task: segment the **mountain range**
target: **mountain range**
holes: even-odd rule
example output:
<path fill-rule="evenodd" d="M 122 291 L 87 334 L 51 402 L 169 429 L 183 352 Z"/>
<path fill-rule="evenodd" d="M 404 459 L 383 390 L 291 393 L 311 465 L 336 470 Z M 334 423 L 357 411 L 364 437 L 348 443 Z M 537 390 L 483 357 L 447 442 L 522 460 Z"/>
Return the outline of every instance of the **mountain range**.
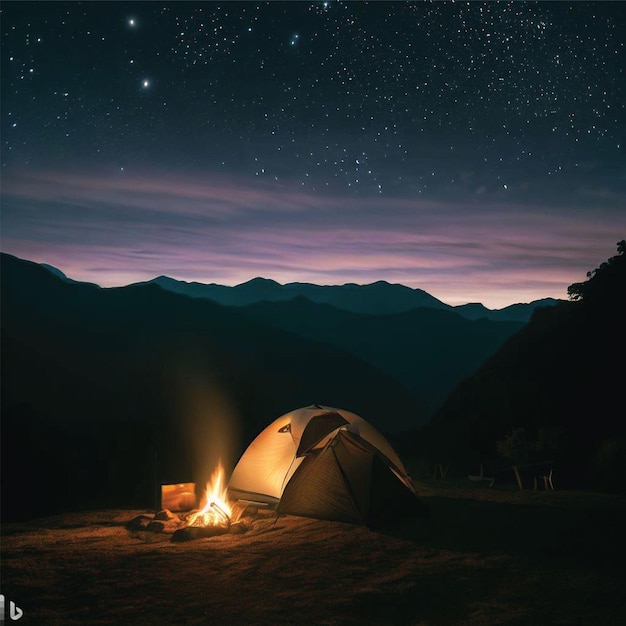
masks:
<path fill-rule="evenodd" d="M 537 308 L 554 305 L 557 300 L 545 299 L 526 304 L 515 304 L 500 310 L 489 310 L 481 304 L 471 304 L 455 307 L 445 304 L 424 291 L 382 281 L 366 285 L 347 284 L 339 286 L 323 286 L 306 283 L 293 283 L 282 285 L 275 281 L 259 278 L 231 287 L 215 284 L 189 283 L 162 276 L 150 281 L 132 284 L 129 288 L 157 286 L 169 292 L 234 308 L 236 312 L 265 325 L 346 350 L 401 382 L 415 397 L 420 410 L 405 422 L 407 426 L 426 420 L 458 382 L 471 373 L 511 335 L 519 330 Z M 61 271 L 50 266 L 43 266 L 57 276 L 72 283 Z"/>
<path fill-rule="evenodd" d="M 402 313 L 419 308 L 427 308 L 450 311 L 472 320 L 484 318 L 496 321 L 508 321 L 527 322 L 536 308 L 554 305 L 559 301 L 550 297 L 527 303 L 513 304 L 502 309 L 489 309 L 480 303 L 470 303 L 458 306 L 451 306 L 420 289 L 413 289 L 403 285 L 380 281 L 365 285 L 349 284 L 328 286 L 296 282 L 283 285 L 273 280 L 259 277 L 232 287 L 210 283 L 189 282 L 173 279 L 166 276 L 160 276 L 147 282 L 156 284 L 165 289 L 195 298 L 206 298 L 227 306 L 244 306 L 261 302 L 284 302 L 295 298 L 302 297 L 319 304 L 327 304 L 339 309 L 356 313 L 375 315 Z"/>
<path fill-rule="evenodd" d="M 522 322 L 492 321 L 484 318 L 472 321 L 446 309 L 419 308 L 397 313 L 368 315 L 350 312 L 325 304 L 314 303 L 302 296 L 285 302 L 266 301 L 240 307 L 236 309 L 251 319 L 269 326 L 291 332 L 312 340 L 339 347 L 359 357 L 399 381 L 416 396 L 428 416 L 437 408 L 451 390 L 465 377 L 471 374 L 513 334 L 523 326 Z"/>

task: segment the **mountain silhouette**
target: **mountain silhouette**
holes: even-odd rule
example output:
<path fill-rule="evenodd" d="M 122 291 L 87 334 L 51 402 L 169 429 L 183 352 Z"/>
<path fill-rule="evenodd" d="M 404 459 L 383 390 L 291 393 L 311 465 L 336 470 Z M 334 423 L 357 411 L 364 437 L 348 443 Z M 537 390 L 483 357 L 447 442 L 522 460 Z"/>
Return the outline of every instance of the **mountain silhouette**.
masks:
<path fill-rule="evenodd" d="M 1 254 L 2 373 L 2 493 L 4 518 L 76 506 L 146 502 L 154 495 L 155 464 L 159 481 L 205 480 L 211 470 L 209 458 L 220 456 L 233 463 L 258 429 L 291 408 L 314 403 L 347 407 L 365 416 L 385 432 L 425 420 L 425 413 L 415 396 L 398 381 L 343 349 L 262 324 L 233 308 L 227 308 L 210 301 L 179 296 L 153 284 L 111 289 L 66 281 L 37 264 Z M 201 451 L 195 448 L 200 430 L 208 441 Z"/>
<path fill-rule="evenodd" d="M 321 286 L 305 283 L 280 284 L 272 280 L 257 278 L 233 287 L 213 284 L 188 283 L 161 276 L 153 280 L 131 286 L 157 285 L 169 291 L 238 308 L 240 312 L 266 325 L 339 347 L 352 353 L 401 382 L 420 399 L 421 407 L 429 417 L 461 379 L 470 374 L 510 336 L 520 328 L 533 310 L 540 306 L 552 306 L 556 301 L 547 299 L 528 304 L 520 304 L 492 311 L 477 303 L 451 308 L 423 291 L 381 281 L 368 285 Z M 364 313 L 388 309 L 392 313 Z M 413 308 L 421 302 L 424 306 Z"/>
<path fill-rule="evenodd" d="M 233 287 L 214 284 L 178 281 L 161 275 L 151 281 L 167 289 L 198 298 L 207 298 L 228 306 L 243 306 L 264 301 L 279 302 L 302 296 L 316 303 L 329 304 L 338 308 L 354 312 L 370 314 L 382 314 L 402 311 L 420 307 L 427 307 L 444 309 L 449 307 L 424 291 L 382 281 L 364 285 L 351 284 L 323 286 L 309 283 L 291 283 L 284 285 L 272 280 L 258 277 Z"/>
<path fill-rule="evenodd" d="M 283 285 L 273 280 L 258 277 L 244 283 L 231 287 L 222 285 L 180 281 L 164 276 L 160 276 L 147 282 L 156 284 L 171 291 L 197 298 L 206 298 L 227 306 L 244 306 L 261 302 L 284 302 L 301 296 L 318 304 L 328 304 L 336 308 L 355 313 L 379 315 L 407 312 L 419 308 L 427 308 L 450 311 L 472 320 L 484 318 L 496 321 L 508 321 L 527 322 L 536 308 L 555 305 L 559 300 L 547 298 L 527 303 L 514 304 L 499 310 L 490 310 L 478 302 L 454 307 L 446 304 L 424 291 L 382 281 L 364 285 L 349 284 L 328 286 L 296 282 Z"/>
<path fill-rule="evenodd" d="M 431 308 L 452 311 L 470 320 L 485 318 L 494 321 L 513 321 L 527 323 L 536 308 L 556 305 L 561 299 L 545 298 L 526 303 L 516 303 L 500 309 L 489 309 L 479 302 L 453 306 L 444 303 L 425 291 L 383 281 L 362 285 L 351 283 L 340 285 L 320 285 L 296 282 L 283 285 L 274 280 L 258 277 L 232 287 L 213 283 L 188 282 L 161 275 L 151 280 L 129 285 L 134 286 L 154 284 L 173 292 L 196 298 L 204 298 L 228 306 L 244 306 L 261 302 L 284 302 L 301 296 L 319 304 L 329 304 L 333 307 L 352 312 L 377 315 L 406 312 L 418 308 Z M 69 282 L 79 282 L 67 277 L 60 269 L 47 264 L 40 264 L 52 273 Z"/>
<path fill-rule="evenodd" d="M 576 301 L 562 302 L 554 307 L 537 310 L 529 323 L 513 336 L 474 374 L 463 381 L 437 411 L 432 421 L 416 438 L 430 461 L 451 463 L 462 473 L 466 473 L 480 464 L 497 464 L 497 441 L 503 441 L 513 431 L 523 434 L 528 460 L 553 460 L 557 466 L 561 485 L 614 488 L 623 489 L 626 482 L 626 417 L 624 398 L 626 339 L 626 242 L 618 243 L 618 253 L 590 274 L 587 282 L 570 286 L 570 293 Z"/>
<path fill-rule="evenodd" d="M 366 315 L 349 312 L 326 304 L 315 303 L 302 296 L 286 302 L 263 302 L 242 307 L 240 311 L 254 320 L 347 350 L 402 382 L 410 390 L 425 403 L 426 408 L 431 411 L 438 407 L 448 393 L 465 377 L 472 373 L 501 346 L 504 341 L 522 327 L 521 322 L 496 322 L 485 319 L 470 321 L 451 311 L 427 308 L 414 309 L 401 313 L 382 315 Z"/>
<path fill-rule="evenodd" d="M 501 309 L 492 310 L 485 307 L 480 303 L 470 303 L 453 307 L 454 312 L 467 319 L 474 320 L 485 318 L 494 321 L 510 321 L 526 323 L 530 320 L 535 310 L 541 307 L 553 307 L 561 301 L 553 298 L 544 298 L 527 303 L 519 303 L 510 305 Z"/>

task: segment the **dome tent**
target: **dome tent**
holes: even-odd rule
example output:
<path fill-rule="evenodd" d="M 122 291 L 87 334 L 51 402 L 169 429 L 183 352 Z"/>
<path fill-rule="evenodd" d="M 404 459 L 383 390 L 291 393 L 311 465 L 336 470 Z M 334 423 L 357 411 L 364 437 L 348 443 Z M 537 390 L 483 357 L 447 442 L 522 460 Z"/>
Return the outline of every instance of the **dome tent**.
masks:
<path fill-rule="evenodd" d="M 250 500 L 275 505 L 280 513 L 375 526 L 400 516 L 423 513 L 425 508 L 419 501 L 412 482 L 403 464 L 385 437 L 364 419 L 348 411 L 323 406 L 314 405 L 292 411 L 278 418 L 261 432 L 248 447 L 235 467 L 229 483 L 229 496 L 234 499 Z"/>

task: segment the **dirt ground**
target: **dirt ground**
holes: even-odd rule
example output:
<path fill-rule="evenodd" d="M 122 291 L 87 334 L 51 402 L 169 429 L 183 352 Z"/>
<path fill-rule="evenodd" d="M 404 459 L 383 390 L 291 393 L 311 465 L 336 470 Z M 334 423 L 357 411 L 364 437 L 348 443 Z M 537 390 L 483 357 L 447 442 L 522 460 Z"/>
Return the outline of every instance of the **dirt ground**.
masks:
<path fill-rule="evenodd" d="M 417 486 L 431 512 L 430 519 L 399 522 L 388 530 L 375 532 L 358 526 L 292 517 L 261 516 L 252 522 L 246 534 L 221 536 L 182 543 L 171 543 L 171 535 L 126 530 L 128 520 L 147 511 L 113 510 L 73 513 L 26 522 L 2 524 L 1 577 L 9 624 L 8 604 L 12 601 L 25 612 L 19 624 L 52 625 L 212 624 L 335 625 L 504 625 L 606 626 L 626 624 L 625 574 L 626 540 L 626 498 L 583 492 L 516 492 L 471 485 L 429 482 Z"/>

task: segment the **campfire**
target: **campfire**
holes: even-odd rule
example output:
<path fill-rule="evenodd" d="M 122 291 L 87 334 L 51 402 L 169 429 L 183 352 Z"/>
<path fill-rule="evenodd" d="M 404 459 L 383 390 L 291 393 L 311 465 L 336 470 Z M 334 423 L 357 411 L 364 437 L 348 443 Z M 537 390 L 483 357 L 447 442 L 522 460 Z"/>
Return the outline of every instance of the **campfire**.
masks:
<path fill-rule="evenodd" d="M 240 535 L 256 525 L 275 521 L 275 513 L 268 508 L 259 509 L 262 504 L 238 501 L 233 503 L 229 502 L 227 490 L 227 481 L 224 468 L 220 462 L 206 486 L 205 494 L 201 497 L 199 510 L 189 510 L 195 507 L 195 483 L 185 483 L 162 485 L 162 508 L 152 518 L 146 515 L 140 515 L 129 521 L 127 527 L 131 532 L 171 533 L 171 542 L 181 542 L 227 534 Z M 173 509 L 166 508 L 168 503 Z"/>
<path fill-rule="evenodd" d="M 223 466 L 219 463 L 209 482 L 207 483 L 205 495 L 201 502 L 205 502 L 200 510 L 189 517 L 187 525 L 191 527 L 205 527 L 212 526 L 228 528 L 231 523 L 232 513 L 232 509 L 228 502 L 227 490 Z"/>

